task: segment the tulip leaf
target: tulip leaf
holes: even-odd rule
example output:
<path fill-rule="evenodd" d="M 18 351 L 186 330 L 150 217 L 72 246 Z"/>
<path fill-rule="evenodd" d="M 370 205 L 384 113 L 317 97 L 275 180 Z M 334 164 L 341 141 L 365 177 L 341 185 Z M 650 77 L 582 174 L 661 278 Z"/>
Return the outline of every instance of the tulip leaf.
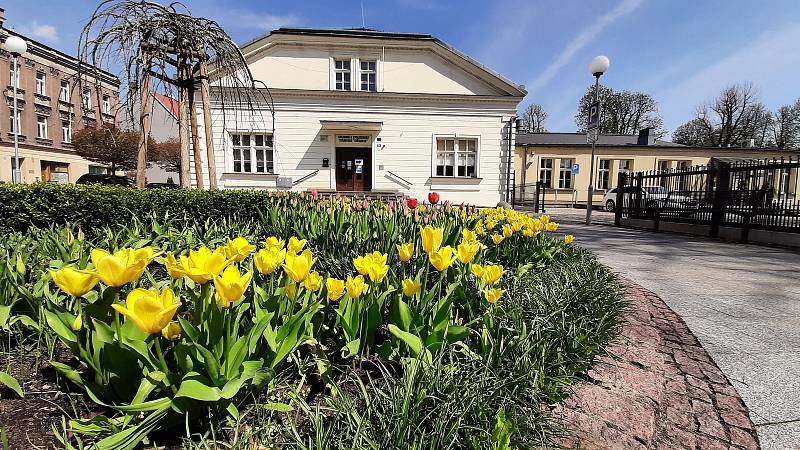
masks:
<path fill-rule="evenodd" d="M 77 343 L 77 338 L 74 332 L 61 318 L 59 314 L 47 309 L 43 310 L 47 322 L 51 329 L 63 340 L 69 345 L 70 343 L 75 344 Z"/>
<path fill-rule="evenodd" d="M 360 349 L 361 341 L 360 339 L 356 339 L 347 343 L 342 349 L 342 354 L 344 358 L 349 358 L 356 355 Z"/>
<path fill-rule="evenodd" d="M 418 336 L 400 329 L 395 324 L 389 324 L 388 328 L 391 333 L 402 341 L 411 349 L 412 353 L 415 357 L 419 357 L 423 355 L 425 361 L 429 363 L 431 362 L 431 354 L 423 345 L 422 341 Z"/>
<path fill-rule="evenodd" d="M 221 392 L 219 388 L 213 386 L 209 386 L 197 379 L 184 379 L 181 383 L 180 387 L 174 397 L 183 397 L 190 398 L 201 401 L 209 402 L 218 401 L 221 397 Z"/>
<path fill-rule="evenodd" d="M 13 390 L 19 397 L 23 397 L 24 395 L 23 389 L 15 378 L 5 372 L 0 371 L 0 385 L 4 385 Z"/>
<path fill-rule="evenodd" d="M 176 362 L 179 369 L 182 373 L 187 373 L 193 371 L 194 362 L 190 354 L 190 349 L 193 348 L 188 345 L 183 343 L 178 343 L 173 349 L 173 353 L 175 357 Z"/>
<path fill-rule="evenodd" d="M 155 429 L 161 420 L 168 412 L 169 404 L 154 411 L 149 415 L 140 423 L 123 431 L 107 437 L 96 443 L 95 448 L 98 450 L 130 450 L 134 448 L 154 429 Z"/>
<path fill-rule="evenodd" d="M 11 310 L 11 308 L 13 304 L 11 305 L 0 305 L 0 327 L 4 327 L 8 324 Z"/>
<path fill-rule="evenodd" d="M 237 377 L 229 380 L 223 387 L 220 394 L 221 398 L 228 400 L 234 397 L 239 392 L 241 388 L 247 380 L 242 375 Z"/>
<path fill-rule="evenodd" d="M 465 338 L 470 334 L 470 328 L 465 326 L 449 326 L 447 329 L 447 338 L 448 342 L 452 343 L 463 340 Z"/>
<path fill-rule="evenodd" d="M 194 346 L 199 352 L 209 376 L 215 384 L 216 384 L 220 377 L 220 369 L 218 361 L 216 357 L 207 349 L 203 346 L 199 344 L 195 343 Z"/>
<path fill-rule="evenodd" d="M 247 350 L 248 348 L 248 339 L 242 338 L 236 341 L 225 356 L 225 375 L 229 378 L 233 377 L 240 371 L 242 362 L 245 360 L 248 354 Z"/>
<path fill-rule="evenodd" d="M 49 361 L 50 366 L 54 369 L 60 374 L 76 385 L 81 387 L 85 387 L 85 384 L 81 376 L 77 371 L 70 367 L 65 364 L 55 361 Z"/>
<path fill-rule="evenodd" d="M 272 403 L 259 404 L 258 407 L 264 409 L 280 412 L 290 412 L 295 409 L 290 405 L 285 403 L 275 402 L 270 402 Z"/>
<path fill-rule="evenodd" d="M 184 319 L 179 317 L 178 320 L 181 326 L 183 333 L 194 343 L 198 342 L 200 333 L 194 325 Z"/>
<path fill-rule="evenodd" d="M 413 314 L 410 308 L 406 302 L 402 299 L 398 299 L 396 303 L 393 311 L 393 315 L 392 322 L 404 331 L 408 331 L 411 325 L 413 318 L 412 316 Z"/>

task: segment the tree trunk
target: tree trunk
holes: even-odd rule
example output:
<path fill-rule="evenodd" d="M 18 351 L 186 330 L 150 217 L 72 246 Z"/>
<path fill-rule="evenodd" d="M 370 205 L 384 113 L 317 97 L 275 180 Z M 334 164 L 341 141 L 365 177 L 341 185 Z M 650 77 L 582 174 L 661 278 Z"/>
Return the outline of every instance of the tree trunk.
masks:
<path fill-rule="evenodd" d="M 143 73 L 143 79 L 141 80 L 140 99 L 140 138 L 137 157 L 137 188 L 145 188 L 145 175 L 147 156 L 147 148 L 150 131 L 150 101 L 151 97 L 150 88 L 150 77 L 149 73 L 151 60 L 146 55 Z M 102 120 L 102 116 L 98 119 Z"/>
<path fill-rule="evenodd" d="M 213 138 L 212 119 L 210 109 L 210 96 L 207 69 L 205 61 L 201 60 L 199 66 L 199 73 L 200 77 L 202 102 L 204 123 L 205 141 L 209 178 L 210 189 L 217 189 L 217 180 L 215 158 L 215 148 Z"/>
<path fill-rule="evenodd" d="M 189 139 L 188 88 L 184 86 L 179 87 L 180 93 L 180 101 L 179 106 L 180 110 L 179 131 L 180 148 L 181 170 L 181 187 L 187 188 L 191 187 L 191 183 L 189 161 Z M 179 76 L 179 80 L 185 81 L 187 77 L 186 63 L 184 61 L 178 69 Z"/>
<path fill-rule="evenodd" d="M 188 101 L 192 143 L 193 153 L 193 157 L 196 179 L 196 187 L 199 189 L 204 189 L 204 184 L 202 170 L 202 160 L 199 148 L 199 141 L 196 109 L 194 88 L 193 84 L 188 90 Z"/>

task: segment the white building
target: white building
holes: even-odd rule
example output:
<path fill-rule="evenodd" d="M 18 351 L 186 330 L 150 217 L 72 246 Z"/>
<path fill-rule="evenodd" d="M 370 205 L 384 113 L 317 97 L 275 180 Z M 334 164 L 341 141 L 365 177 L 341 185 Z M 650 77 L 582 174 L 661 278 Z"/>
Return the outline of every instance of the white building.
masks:
<path fill-rule="evenodd" d="M 492 206 L 504 198 L 509 148 L 514 149 L 514 121 L 517 105 L 526 94 L 525 90 L 430 35 L 380 32 L 369 30 L 292 29 L 282 28 L 243 46 L 242 50 L 255 79 L 267 84 L 274 103 L 274 119 L 265 105 L 254 112 L 248 107 L 212 104 L 218 182 L 219 188 L 257 188 L 301 190 L 397 192 L 424 199 L 430 191 L 440 192 L 442 200 Z M 209 179 L 205 160 L 203 180 Z"/>

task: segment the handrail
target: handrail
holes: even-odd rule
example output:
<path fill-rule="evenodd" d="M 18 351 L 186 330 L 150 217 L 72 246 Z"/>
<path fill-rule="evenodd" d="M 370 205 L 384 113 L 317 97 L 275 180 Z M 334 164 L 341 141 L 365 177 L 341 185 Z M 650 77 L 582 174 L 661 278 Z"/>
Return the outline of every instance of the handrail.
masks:
<path fill-rule="evenodd" d="M 318 173 L 320 173 L 318 169 L 298 179 L 292 183 L 292 187 L 314 176 Z"/>
<path fill-rule="evenodd" d="M 404 183 L 408 185 L 408 186 L 412 186 L 414 184 L 412 183 L 400 176 L 392 172 L 387 170 L 386 172 L 392 176 L 400 180 Z"/>

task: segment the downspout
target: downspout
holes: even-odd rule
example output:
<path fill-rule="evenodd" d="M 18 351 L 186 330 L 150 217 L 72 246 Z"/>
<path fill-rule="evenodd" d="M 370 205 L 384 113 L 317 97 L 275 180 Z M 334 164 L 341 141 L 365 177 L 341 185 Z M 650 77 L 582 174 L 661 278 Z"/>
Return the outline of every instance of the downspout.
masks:
<path fill-rule="evenodd" d="M 512 140 L 513 126 L 517 116 L 511 116 L 508 123 L 508 156 L 507 160 L 506 181 L 506 195 L 505 201 L 510 204 L 511 202 L 511 195 L 513 195 L 513 188 L 511 185 L 511 180 L 510 176 L 511 172 L 511 165 L 513 162 L 513 155 L 512 157 L 513 149 L 513 138 Z"/>

